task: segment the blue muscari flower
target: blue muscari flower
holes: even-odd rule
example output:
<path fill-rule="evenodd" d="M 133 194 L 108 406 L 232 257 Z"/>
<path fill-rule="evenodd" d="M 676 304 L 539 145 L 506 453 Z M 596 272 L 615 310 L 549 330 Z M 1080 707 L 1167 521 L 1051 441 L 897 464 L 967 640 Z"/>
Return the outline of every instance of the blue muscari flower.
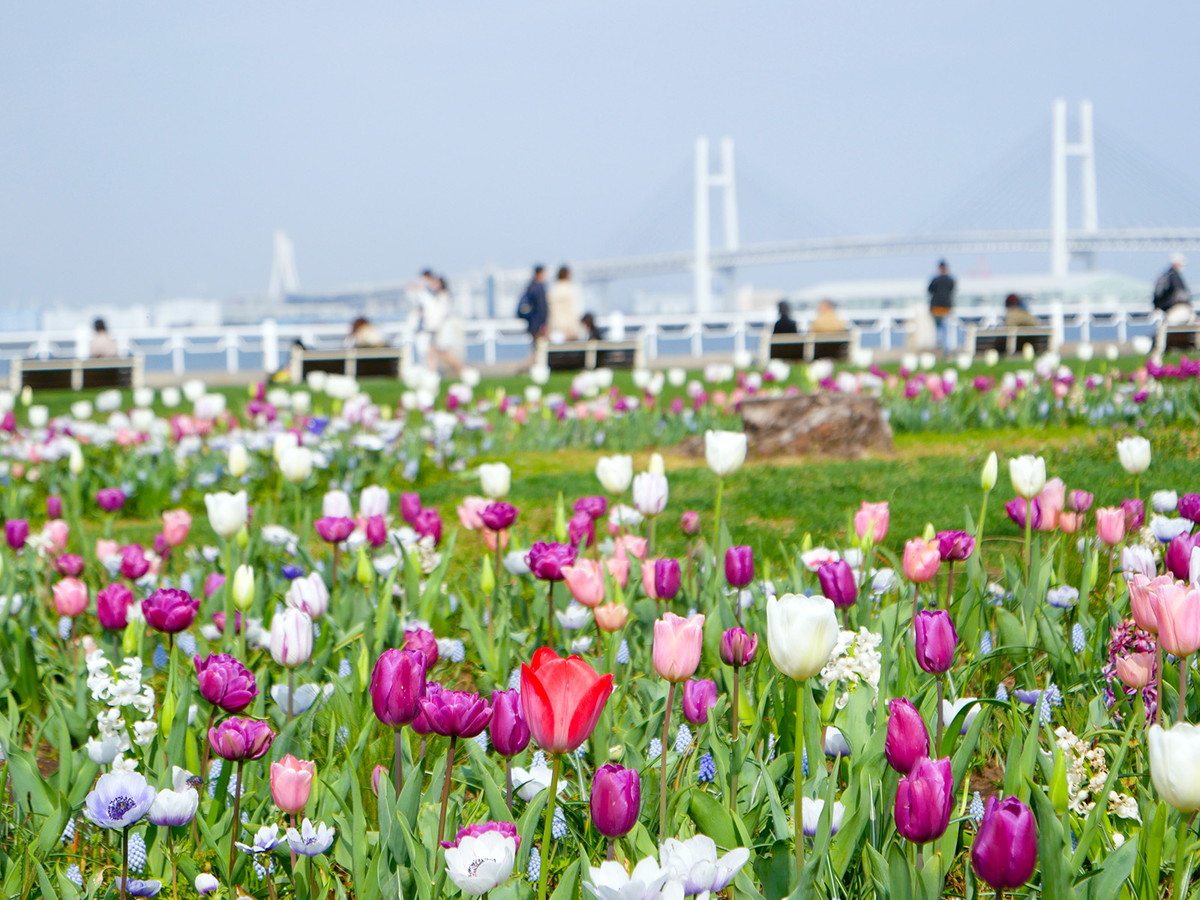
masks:
<path fill-rule="evenodd" d="M 553 814 L 551 831 L 553 839 L 560 840 L 566 838 L 568 831 L 568 827 L 565 815 L 561 807 L 556 806 Z"/>
<path fill-rule="evenodd" d="M 61 839 L 62 843 L 68 843 L 74 838 L 76 830 L 76 823 L 74 818 L 70 818 L 67 823 L 62 834 Z"/>
<path fill-rule="evenodd" d="M 997 687 L 995 694 L 996 699 L 1002 702 L 1007 702 L 1009 698 L 1008 692 L 1006 686 L 1001 682 Z"/>
<path fill-rule="evenodd" d="M 802 752 L 802 770 L 805 777 L 809 776 L 809 763 L 807 749 L 803 747 Z"/>
<path fill-rule="evenodd" d="M 630 663 L 630 653 L 627 641 L 622 640 L 617 652 L 616 658 L 616 662 L 623 665 Z"/>
<path fill-rule="evenodd" d="M 280 570 L 282 575 L 289 580 L 293 580 L 303 575 L 304 571 L 301 567 L 286 563 L 283 563 Z"/>
<path fill-rule="evenodd" d="M 141 873 L 144 869 L 146 861 L 146 847 L 143 835 L 139 832 L 135 832 L 129 835 L 128 846 L 128 865 L 130 870 L 137 873 Z"/>
<path fill-rule="evenodd" d="M 530 853 L 526 875 L 527 880 L 533 883 L 537 883 L 540 877 L 541 867 L 540 851 L 536 845 L 530 848 Z"/>
<path fill-rule="evenodd" d="M 57 631 L 59 639 L 63 641 L 69 640 L 72 634 L 73 620 L 67 616 L 61 616 L 58 622 Z"/>
<path fill-rule="evenodd" d="M 575 752 L 576 757 L 580 759 L 586 759 L 588 754 L 588 750 L 586 744 L 580 746 Z"/>
<path fill-rule="evenodd" d="M 648 759 L 651 761 L 656 760 L 662 755 L 662 744 L 660 739 L 658 737 L 651 739 L 648 752 Z"/>
<path fill-rule="evenodd" d="M 520 686 L 520 673 L 518 669 L 513 669 L 510 674 L 508 681 L 508 690 L 519 690 Z"/>
<path fill-rule="evenodd" d="M 969 809 L 969 814 L 974 821 L 978 823 L 982 820 L 984 813 L 984 805 L 979 791 L 975 791 Z"/>
<path fill-rule="evenodd" d="M 1086 648 L 1086 637 L 1084 629 L 1081 623 L 1075 622 L 1072 628 L 1072 648 L 1076 654 L 1082 653 Z"/>
<path fill-rule="evenodd" d="M 690 749 L 693 737 L 690 729 L 686 723 L 681 723 L 677 732 L 674 749 L 677 754 L 684 754 Z"/>
<path fill-rule="evenodd" d="M 446 657 L 452 662 L 457 663 L 464 663 L 466 657 L 465 648 L 463 641 L 455 639 L 448 642 Z"/>
<path fill-rule="evenodd" d="M 268 869 L 256 858 L 254 857 L 253 866 L 256 876 L 260 881 L 264 880 L 268 877 L 269 873 Z"/>
<path fill-rule="evenodd" d="M 991 653 L 993 649 L 993 644 L 991 632 L 985 631 L 981 635 L 979 652 L 981 656 L 986 655 Z"/>
<path fill-rule="evenodd" d="M 339 663 L 338 671 L 337 674 L 339 678 L 347 678 L 351 676 L 352 672 L 351 664 L 347 658 L 343 657 Z"/>
<path fill-rule="evenodd" d="M 538 750 L 533 753 L 531 764 L 531 768 L 536 767 L 547 767 L 548 765 L 544 751 Z"/>
<path fill-rule="evenodd" d="M 196 653 L 197 647 L 195 637 L 189 632 L 184 631 L 179 633 L 176 637 L 176 642 L 183 654 L 187 657 L 191 657 Z"/>
<path fill-rule="evenodd" d="M 486 729 L 475 736 L 474 740 L 480 747 L 482 751 L 486 753 L 489 748 L 489 740 L 487 731 Z"/>
<path fill-rule="evenodd" d="M 164 645 L 158 644 L 155 648 L 153 656 L 153 665 L 155 669 L 160 670 L 164 669 L 168 666 L 169 659 L 167 651 Z"/>
<path fill-rule="evenodd" d="M 714 781 L 716 777 L 716 769 L 713 757 L 711 753 L 705 753 L 699 760 L 697 779 L 698 783 L 710 783 Z"/>
<path fill-rule="evenodd" d="M 345 746 L 348 742 L 350 731 L 348 726 L 342 725 L 338 729 L 335 735 L 335 739 L 338 746 Z"/>
<path fill-rule="evenodd" d="M 66 879 L 80 888 L 84 887 L 81 871 L 78 864 L 72 863 L 68 868 L 66 872 Z"/>

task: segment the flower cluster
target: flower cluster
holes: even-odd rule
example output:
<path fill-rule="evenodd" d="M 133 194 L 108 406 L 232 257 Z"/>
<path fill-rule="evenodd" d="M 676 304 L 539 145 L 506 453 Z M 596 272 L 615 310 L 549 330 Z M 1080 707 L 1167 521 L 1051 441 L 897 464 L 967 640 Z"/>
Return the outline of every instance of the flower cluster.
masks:
<path fill-rule="evenodd" d="M 873 694 L 877 694 L 878 690 L 882 658 L 879 648 L 883 638 L 880 634 L 871 632 L 864 626 L 857 631 L 841 630 L 831 658 L 820 674 L 820 685 L 827 690 L 836 685 L 839 689 L 835 703 L 837 709 L 843 709 L 849 701 L 850 695 L 860 686 L 865 684 L 871 688 Z"/>
<path fill-rule="evenodd" d="M 105 706 L 96 715 L 97 737 L 89 739 L 87 746 L 89 755 L 98 765 L 110 765 L 113 771 L 130 771 L 137 768 L 137 759 L 125 756 L 134 746 L 147 747 L 158 732 L 158 723 L 155 716 L 156 696 L 152 685 L 142 683 L 143 663 L 141 657 L 126 657 L 122 665 L 114 669 L 102 650 L 95 648 L 86 657 L 87 683 L 92 699 Z M 140 714 L 140 718 L 127 717 L 129 711 Z"/>

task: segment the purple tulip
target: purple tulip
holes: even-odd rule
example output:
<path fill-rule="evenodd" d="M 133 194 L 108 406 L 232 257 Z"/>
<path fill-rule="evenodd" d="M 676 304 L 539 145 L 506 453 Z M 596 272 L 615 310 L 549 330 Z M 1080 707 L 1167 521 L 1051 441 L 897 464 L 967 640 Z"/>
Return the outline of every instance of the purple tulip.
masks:
<path fill-rule="evenodd" d="M 226 617 L 224 611 L 215 611 L 212 615 L 212 620 L 219 632 L 224 633 L 226 629 Z M 235 611 L 234 616 L 234 629 L 233 633 L 236 635 L 241 633 L 243 624 L 241 612 Z"/>
<path fill-rule="evenodd" d="M 1121 501 L 1120 507 L 1125 514 L 1126 524 L 1126 532 L 1132 532 L 1141 528 L 1145 522 L 1145 507 L 1144 502 L 1139 499 L 1130 498 Z"/>
<path fill-rule="evenodd" d="M 28 521 L 24 519 L 10 519 L 5 522 L 5 536 L 9 547 L 15 551 L 23 548 L 27 541 L 30 529 Z"/>
<path fill-rule="evenodd" d="M 425 692 L 425 657 L 418 651 L 402 649 L 388 649 L 381 654 L 373 670 L 369 687 L 374 712 L 381 722 L 393 728 L 397 728 L 411 723 L 420 712 L 420 702 Z"/>
<path fill-rule="evenodd" d="M 600 496 L 586 496 L 578 499 L 573 506 L 574 513 L 583 513 L 593 519 L 598 519 L 606 514 L 608 506 L 607 498 Z"/>
<path fill-rule="evenodd" d="M 383 516 L 371 516 L 366 521 L 364 532 L 368 543 L 373 547 L 379 547 L 385 545 L 388 541 L 388 530 L 386 521 Z"/>
<path fill-rule="evenodd" d="M 410 724 L 411 728 L 417 733 L 423 735 L 434 733 L 430 723 L 422 705 L 417 715 Z M 444 689 L 440 683 L 434 682 L 426 682 L 422 699 L 434 697 L 444 692 Z"/>
<path fill-rule="evenodd" d="M 62 518 L 63 512 L 62 498 L 56 495 L 51 495 L 46 498 L 46 514 L 49 519 L 55 519 Z"/>
<path fill-rule="evenodd" d="M 1200 532 L 1193 534 L 1183 534 L 1173 538 L 1168 544 L 1164 556 L 1164 564 L 1176 579 L 1183 581 L 1189 580 L 1190 574 L 1190 562 L 1193 549 L 1200 546 Z"/>
<path fill-rule="evenodd" d="M 436 509 L 430 508 L 424 508 L 416 515 L 412 523 L 412 527 L 420 537 L 430 537 L 436 547 L 440 543 L 443 529 L 443 523 L 440 515 Z"/>
<path fill-rule="evenodd" d="M 885 757 L 892 768 L 903 775 L 909 773 L 919 760 L 929 757 L 931 744 L 927 727 L 919 711 L 907 698 L 897 698 L 889 701 L 888 705 L 889 713 L 885 743 Z"/>
<path fill-rule="evenodd" d="M 1067 498 L 1069 507 L 1072 511 L 1080 513 L 1085 513 L 1089 511 L 1093 505 L 1094 501 L 1094 495 L 1084 490 L 1077 489 L 1070 492 Z"/>
<path fill-rule="evenodd" d="M 211 704 L 229 713 L 238 713 L 245 709 L 259 693 L 255 677 L 240 661 L 228 654 L 210 654 L 205 660 L 195 655 L 194 662 L 201 696 Z"/>
<path fill-rule="evenodd" d="M 482 510 L 480 517 L 485 527 L 493 531 L 500 531 L 510 528 L 518 518 L 518 509 L 512 504 L 501 500 L 490 504 Z"/>
<path fill-rule="evenodd" d="M 1039 502 L 1036 498 L 1031 501 L 1021 498 L 1014 498 L 1005 505 L 1005 511 L 1013 522 L 1020 528 L 1025 528 L 1027 510 L 1032 509 L 1032 520 L 1030 526 L 1031 530 L 1039 530 L 1041 523 L 1041 511 Z"/>
<path fill-rule="evenodd" d="M 1200 523 L 1200 494 L 1196 494 L 1192 493 L 1183 495 L 1178 498 L 1177 506 L 1177 510 L 1180 516 L 1194 522 Z"/>
<path fill-rule="evenodd" d="M 129 588 L 119 583 L 113 583 L 97 592 L 97 617 L 102 628 L 112 631 L 124 629 L 128 623 L 128 609 L 133 600 L 133 595 Z"/>
<path fill-rule="evenodd" d="M 817 572 L 823 595 L 831 600 L 836 608 L 846 608 L 854 605 L 857 599 L 858 589 L 851 567 L 845 560 L 840 559 L 835 561 L 821 564 Z"/>
<path fill-rule="evenodd" d="M 59 574 L 69 577 L 77 577 L 83 572 L 85 565 L 85 561 L 81 556 L 74 554 L 64 554 L 55 559 L 55 567 Z"/>
<path fill-rule="evenodd" d="M 405 638 L 401 649 L 418 651 L 425 659 L 426 672 L 431 671 L 438 661 L 439 655 L 437 640 L 433 632 L 423 629 L 413 629 L 405 632 Z"/>
<path fill-rule="evenodd" d="M 402 520 L 411 526 L 414 526 L 415 520 L 422 507 L 420 496 L 416 493 L 409 492 L 400 494 L 400 511 Z"/>
<path fill-rule="evenodd" d="M 1014 796 L 1001 800 L 993 796 L 988 799 L 983 817 L 978 827 L 971 851 L 972 866 L 977 876 L 997 891 L 1013 890 L 1025 884 L 1032 875 L 1037 861 L 1037 829 L 1035 820 L 1030 808 Z"/>
<path fill-rule="evenodd" d="M 950 757 L 937 760 L 923 759 L 917 762 L 908 774 L 900 779 L 897 790 L 894 812 L 897 829 L 904 838 L 915 843 L 926 843 L 942 836 L 948 826 L 954 802 L 954 787 Z"/>
<path fill-rule="evenodd" d="M 949 613 L 944 610 L 929 611 L 924 610 L 919 612 L 913 622 L 916 656 L 918 664 L 924 671 L 933 674 L 938 674 L 948 671 L 953 661 L 957 635 Z"/>
<path fill-rule="evenodd" d="M 755 659 L 758 643 L 758 634 L 747 632 L 744 628 L 735 627 L 727 630 L 723 633 L 720 646 L 720 655 L 723 662 L 728 665 L 738 668 L 750 665 Z"/>
<path fill-rule="evenodd" d="M 164 533 L 159 533 L 155 535 L 153 543 L 153 550 L 160 558 L 165 559 L 169 557 L 173 548 L 168 541 Z"/>
<path fill-rule="evenodd" d="M 568 522 L 568 540 L 571 545 L 577 547 L 581 545 L 589 548 L 595 541 L 595 527 L 594 520 L 585 513 L 575 513 Z"/>
<path fill-rule="evenodd" d="M 134 581 L 142 577 L 148 572 L 150 565 L 141 546 L 136 544 L 126 546 L 121 548 L 121 557 L 120 572 L 122 576 Z"/>
<path fill-rule="evenodd" d="M 640 777 L 636 770 L 609 763 L 596 770 L 593 777 L 590 799 L 590 811 L 593 824 L 601 834 L 611 839 L 622 837 L 629 833 L 637 822 L 640 811 Z"/>
<path fill-rule="evenodd" d="M 123 506 L 127 498 L 125 493 L 119 488 L 103 488 L 98 491 L 95 498 L 97 503 L 101 509 L 107 512 L 116 512 Z"/>
<path fill-rule="evenodd" d="M 943 531 L 937 533 L 936 538 L 938 542 L 940 556 L 943 561 L 952 560 L 956 561 L 965 560 L 971 556 L 975 546 L 975 539 L 965 531 Z"/>
<path fill-rule="evenodd" d="M 355 524 L 351 518 L 326 516 L 316 520 L 314 524 L 315 529 L 323 541 L 333 544 L 339 543 L 346 540 L 354 530 Z"/>
<path fill-rule="evenodd" d="M 709 712 L 715 705 L 717 701 L 717 688 L 714 680 L 706 679 L 689 679 L 684 685 L 682 704 L 685 718 L 689 723 L 699 725 L 707 723 L 709 716 Z"/>
<path fill-rule="evenodd" d="M 421 711 L 431 730 L 443 736 L 469 738 L 476 736 L 486 728 L 492 716 L 492 709 L 485 699 L 477 693 L 464 691 L 443 690 L 435 695 L 428 695 L 421 700 Z"/>
<path fill-rule="evenodd" d="M 699 513 L 693 510 L 689 510 L 684 512 L 681 516 L 680 523 L 681 529 L 685 534 L 692 535 L 698 534 L 700 529 L 700 518 Z"/>
<path fill-rule="evenodd" d="M 667 558 L 654 561 L 654 576 L 655 594 L 659 600 L 671 600 L 677 595 L 681 584 L 681 571 L 679 561 L 673 558 Z"/>
<path fill-rule="evenodd" d="M 572 545 L 559 543 L 537 542 L 530 549 L 525 560 L 535 578 L 548 581 L 562 581 L 562 568 L 573 563 L 576 557 L 576 549 Z"/>
<path fill-rule="evenodd" d="M 208 736 L 209 743 L 214 752 L 223 759 L 231 761 L 242 761 L 259 759 L 267 753 L 276 735 L 266 722 L 247 718 L 232 717 L 224 720 L 217 726 L 209 729 Z"/>
<path fill-rule="evenodd" d="M 743 588 L 750 584 L 754 577 L 754 563 L 752 549 L 748 546 L 736 545 L 728 548 L 725 557 L 725 572 L 727 581 L 730 586 L 737 588 Z"/>
<path fill-rule="evenodd" d="M 168 634 L 173 634 L 183 631 L 192 624 L 198 609 L 199 601 L 183 590 L 172 588 L 160 588 L 142 603 L 142 611 L 146 621 L 155 630 Z"/>
<path fill-rule="evenodd" d="M 217 572 L 211 572 L 206 577 L 203 586 L 203 592 L 206 599 L 210 598 L 227 582 L 224 574 Z"/>
<path fill-rule="evenodd" d="M 522 711 L 519 692 L 515 690 L 499 690 L 493 692 L 491 700 L 493 712 L 489 730 L 492 745 L 500 755 L 510 758 L 524 751 L 529 744 L 531 733 Z"/>

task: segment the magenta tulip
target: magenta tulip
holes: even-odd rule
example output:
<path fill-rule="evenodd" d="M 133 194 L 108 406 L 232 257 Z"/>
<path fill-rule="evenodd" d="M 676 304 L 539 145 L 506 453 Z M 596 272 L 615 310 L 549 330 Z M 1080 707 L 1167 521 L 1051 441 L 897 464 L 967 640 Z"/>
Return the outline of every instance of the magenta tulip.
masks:
<path fill-rule="evenodd" d="M 156 630 L 168 634 L 173 634 L 183 631 L 192 624 L 199 606 L 199 601 L 183 590 L 171 588 L 163 588 L 157 590 L 142 603 L 142 611 L 147 623 Z"/>
<path fill-rule="evenodd" d="M 738 668 L 750 665 L 754 661 L 758 644 L 758 638 L 757 634 L 747 632 L 744 628 L 736 627 L 727 630 L 721 635 L 720 654 L 723 663 Z"/>
<path fill-rule="evenodd" d="M 950 759 L 946 757 L 938 760 L 923 759 L 917 762 L 908 774 L 900 779 L 897 790 L 894 812 L 897 829 L 902 836 L 915 843 L 925 843 L 935 840 L 944 834 L 949 823 L 954 801 L 954 786 Z"/>
<path fill-rule="evenodd" d="M 754 579 L 754 563 L 752 547 L 741 545 L 736 545 L 728 548 L 725 557 L 725 572 L 727 583 L 734 588 L 743 588 L 749 585 Z"/>
<path fill-rule="evenodd" d="M 884 749 L 886 758 L 890 766 L 899 773 L 906 774 L 910 772 L 917 762 L 928 757 L 931 749 L 928 729 L 919 711 L 907 698 L 896 698 L 888 702 L 889 715 Z"/>
<path fill-rule="evenodd" d="M 439 651 L 436 637 L 431 631 L 424 629 L 413 629 L 405 632 L 402 648 L 406 650 L 414 650 L 420 652 L 424 658 L 427 672 L 433 669 L 439 658 Z"/>
<path fill-rule="evenodd" d="M 471 738 L 485 730 L 492 717 L 492 709 L 483 697 L 475 692 L 443 690 L 434 694 L 427 694 L 421 701 L 421 711 L 432 732 L 449 737 Z"/>
<path fill-rule="evenodd" d="M 929 611 L 924 610 L 919 612 L 913 622 L 915 646 L 918 665 L 925 671 L 932 674 L 941 674 L 949 669 L 953 661 L 957 635 L 949 613 L 944 610 Z"/>
<path fill-rule="evenodd" d="M 514 690 L 498 690 L 493 692 L 491 700 L 493 713 L 489 727 L 489 732 L 492 745 L 502 756 L 510 758 L 524 751 L 529 744 L 531 733 L 522 711 L 519 691 Z"/>
<path fill-rule="evenodd" d="M 440 545 L 443 529 L 443 523 L 440 515 L 436 509 L 428 508 L 421 510 L 416 516 L 412 524 L 413 528 L 419 536 L 431 538 L 435 546 Z"/>
<path fill-rule="evenodd" d="M 124 629 L 128 623 L 128 610 L 134 599 L 131 591 L 125 585 L 118 583 L 113 583 L 97 592 L 97 617 L 102 628 L 112 631 Z"/>
<path fill-rule="evenodd" d="M 100 508 L 107 512 L 116 512 L 123 506 L 126 500 L 126 495 L 120 488 L 103 488 L 97 492 L 95 499 Z"/>
<path fill-rule="evenodd" d="M 201 696 L 211 704 L 229 713 L 242 712 L 259 693 L 255 677 L 240 661 L 228 654 L 210 654 L 204 661 L 198 656 L 193 657 Z"/>
<path fill-rule="evenodd" d="M 425 657 L 418 651 L 399 649 L 388 649 L 381 654 L 374 667 L 369 686 L 373 709 L 378 719 L 387 726 L 397 728 L 411 723 L 421 711 L 420 702 L 425 693 Z"/>
<path fill-rule="evenodd" d="M 936 537 L 942 561 L 952 560 L 957 561 L 965 560 L 971 556 L 975 546 L 975 539 L 964 531 L 943 531 L 937 533 Z"/>
<path fill-rule="evenodd" d="M 27 541 L 30 529 L 28 521 L 24 519 L 10 519 L 5 521 L 5 537 L 9 547 L 15 551 L 23 548 Z"/>
<path fill-rule="evenodd" d="M 493 531 L 500 531 L 510 528 L 518 519 L 518 509 L 513 504 L 502 501 L 498 501 L 489 504 L 481 511 L 481 518 L 483 525 Z"/>
<path fill-rule="evenodd" d="M 1037 829 L 1035 819 L 1029 807 L 1016 797 L 1000 798 L 993 796 L 988 798 L 983 817 L 979 824 L 971 850 L 972 866 L 977 876 L 997 891 L 1013 890 L 1025 884 L 1033 874 L 1037 860 Z"/>
<path fill-rule="evenodd" d="M 708 679 L 689 679 L 684 685 L 682 703 L 685 718 L 690 724 L 701 725 L 707 723 L 709 718 L 709 712 L 717 703 L 717 689 L 715 681 Z"/>
<path fill-rule="evenodd" d="M 562 581 L 562 568 L 573 563 L 576 557 L 576 549 L 569 544 L 545 542 L 536 542 L 530 549 L 525 560 L 535 578 L 546 581 Z"/>
<path fill-rule="evenodd" d="M 232 717 L 224 720 L 215 727 L 211 727 L 208 732 L 209 743 L 214 752 L 223 759 L 237 762 L 259 759 L 267 753 L 276 735 L 266 722 L 247 718 Z"/>
<path fill-rule="evenodd" d="M 629 833 L 637 822 L 640 811 L 640 779 L 638 771 L 610 763 L 598 768 L 593 777 L 590 798 L 590 811 L 593 824 L 602 835 L 611 839 L 622 837 Z"/>
<path fill-rule="evenodd" d="M 335 544 L 345 541 L 354 530 L 355 524 L 352 518 L 326 516 L 315 520 L 314 528 L 322 540 L 328 543 Z"/>
<path fill-rule="evenodd" d="M 836 608 L 846 608 L 854 605 L 858 595 L 858 587 L 851 566 L 844 560 L 840 559 L 835 561 L 821 564 L 818 568 L 817 573 L 823 594 L 834 603 Z"/>

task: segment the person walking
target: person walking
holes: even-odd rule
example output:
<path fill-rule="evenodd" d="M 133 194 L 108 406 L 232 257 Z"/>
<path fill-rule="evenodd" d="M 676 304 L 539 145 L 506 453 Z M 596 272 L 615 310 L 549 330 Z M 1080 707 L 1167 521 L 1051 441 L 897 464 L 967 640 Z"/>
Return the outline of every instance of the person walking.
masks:
<path fill-rule="evenodd" d="M 571 279 L 571 274 L 568 267 L 564 265 L 558 270 L 556 282 L 547 293 L 548 316 L 546 328 L 547 335 L 552 342 L 578 340 L 580 311 L 579 290 L 577 286 Z"/>
<path fill-rule="evenodd" d="M 531 353 L 525 368 L 530 368 L 536 361 L 538 341 L 545 335 L 548 312 L 547 294 L 545 284 L 545 267 L 539 264 L 534 266 L 532 279 L 518 302 L 517 316 L 526 322 L 527 331 L 531 340 Z"/>
<path fill-rule="evenodd" d="M 1190 300 L 1190 291 L 1181 273 L 1186 264 L 1186 257 L 1178 252 L 1171 257 L 1171 265 L 1158 279 L 1155 285 L 1153 300 L 1154 307 L 1164 313 L 1165 321 L 1168 326 L 1189 324 L 1192 320 L 1193 312 Z"/>
<path fill-rule="evenodd" d="M 430 369 L 439 373 L 443 365 L 452 371 L 456 377 L 460 377 L 464 368 L 461 358 L 462 332 L 461 324 L 454 314 L 452 297 L 445 277 L 437 277 L 437 290 L 432 294 L 432 302 L 426 311 L 425 326 L 430 334 L 430 345 L 426 363 Z"/>
<path fill-rule="evenodd" d="M 938 273 L 931 281 L 928 287 L 930 303 L 930 312 L 934 320 L 937 344 L 944 354 L 950 354 L 949 317 L 952 313 L 956 283 L 953 277 L 949 274 L 948 265 L 944 259 L 938 263 Z"/>

